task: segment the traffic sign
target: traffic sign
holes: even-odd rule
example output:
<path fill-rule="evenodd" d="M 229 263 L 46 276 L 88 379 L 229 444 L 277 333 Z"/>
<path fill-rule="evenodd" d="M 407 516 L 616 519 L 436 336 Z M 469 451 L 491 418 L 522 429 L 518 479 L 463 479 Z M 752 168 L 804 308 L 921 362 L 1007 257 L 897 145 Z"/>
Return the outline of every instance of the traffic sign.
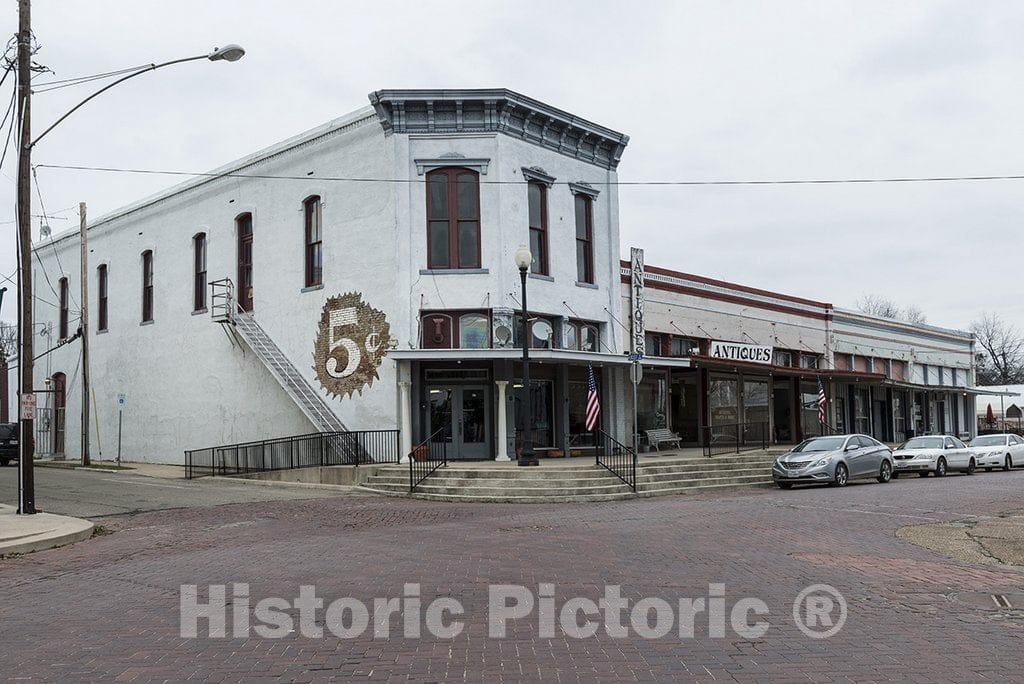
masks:
<path fill-rule="evenodd" d="M 20 398 L 20 420 L 34 420 L 34 416 L 36 405 L 36 398 L 34 394 L 23 394 Z"/>
<path fill-rule="evenodd" d="M 117 396 L 117 401 L 120 408 L 124 408 L 126 401 L 126 395 L 123 393 L 119 393 Z"/>
<path fill-rule="evenodd" d="M 630 353 L 627 359 L 631 362 L 637 362 L 642 360 L 644 356 L 642 352 Z"/>
<path fill-rule="evenodd" d="M 631 379 L 634 385 L 638 385 L 642 379 L 643 374 L 643 370 L 642 366 L 638 362 L 634 362 L 631 367 L 630 371 Z"/>

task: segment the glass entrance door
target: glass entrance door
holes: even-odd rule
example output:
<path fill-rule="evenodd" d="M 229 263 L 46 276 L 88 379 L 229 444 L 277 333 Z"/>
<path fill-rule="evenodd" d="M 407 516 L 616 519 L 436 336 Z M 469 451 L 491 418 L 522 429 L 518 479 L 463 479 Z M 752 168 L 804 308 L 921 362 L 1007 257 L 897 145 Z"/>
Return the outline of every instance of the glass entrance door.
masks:
<path fill-rule="evenodd" d="M 447 458 L 457 460 L 487 459 L 491 458 L 490 449 L 489 413 L 488 388 L 480 386 L 457 386 L 437 387 L 428 387 L 428 434 L 441 433 L 434 439 L 448 443 Z"/>

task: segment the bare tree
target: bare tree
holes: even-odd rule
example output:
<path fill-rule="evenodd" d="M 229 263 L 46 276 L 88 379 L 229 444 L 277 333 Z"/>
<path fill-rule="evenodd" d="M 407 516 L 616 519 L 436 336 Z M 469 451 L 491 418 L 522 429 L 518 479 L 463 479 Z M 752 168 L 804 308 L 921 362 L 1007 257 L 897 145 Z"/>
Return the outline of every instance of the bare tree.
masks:
<path fill-rule="evenodd" d="M 997 313 L 983 312 L 980 318 L 970 325 L 980 348 L 978 355 L 977 381 L 979 385 L 1004 385 L 1024 382 L 1024 338 L 1015 327 L 1007 323 Z"/>
<path fill-rule="evenodd" d="M 905 307 L 901 307 L 885 296 L 877 294 L 867 294 L 855 302 L 855 306 L 862 312 L 871 315 L 917 324 L 926 322 L 926 316 L 920 308 L 914 305 L 909 305 Z"/>

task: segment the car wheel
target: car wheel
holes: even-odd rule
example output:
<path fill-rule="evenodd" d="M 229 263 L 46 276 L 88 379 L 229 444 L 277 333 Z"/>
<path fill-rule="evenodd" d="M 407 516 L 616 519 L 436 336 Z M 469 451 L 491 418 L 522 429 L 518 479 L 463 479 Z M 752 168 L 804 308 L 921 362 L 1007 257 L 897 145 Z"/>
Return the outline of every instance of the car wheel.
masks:
<path fill-rule="evenodd" d="M 787 490 L 792 488 L 793 484 L 791 483 L 783 482 L 779 482 L 778 481 L 777 486 L 781 489 Z"/>
<path fill-rule="evenodd" d="M 946 475 L 947 471 L 947 467 L 946 460 L 942 457 L 940 457 L 937 464 L 935 471 L 936 477 L 942 477 Z"/>
<path fill-rule="evenodd" d="M 1004 462 L 1003 471 L 1008 471 L 1012 469 L 1013 465 L 1012 458 L 1008 453 Z"/>
<path fill-rule="evenodd" d="M 976 464 L 975 459 L 971 458 L 968 465 L 966 472 L 967 475 L 973 475 L 976 470 Z"/>
<path fill-rule="evenodd" d="M 881 466 L 879 475 L 877 477 L 878 482 L 883 483 L 889 482 L 893 475 L 891 464 L 887 461 L 883 461 Z"/>
<path fill-rule="evenodd" d="M 843 487 L 847 485 L 848 481 L 848 470 L 844 464 L 841 463 L 836 466 L 834 478 L 831 484 L 837 487 Z"/>

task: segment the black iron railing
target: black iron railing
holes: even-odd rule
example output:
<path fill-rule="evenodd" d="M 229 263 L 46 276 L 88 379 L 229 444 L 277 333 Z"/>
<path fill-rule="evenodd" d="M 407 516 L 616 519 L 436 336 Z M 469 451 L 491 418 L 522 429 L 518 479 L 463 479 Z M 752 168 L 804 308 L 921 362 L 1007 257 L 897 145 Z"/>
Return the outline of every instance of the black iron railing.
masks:
<path fill-rule="evenodd" d="M 375 463 L 398 463 L 400 456 L 399 430 L 377 430 L 373 431 L 326 432 L 185 451 L 186 478 L 233 475 L 249 473 L 310 467 Z"/>
<path fill-rule="evenodd" d="M 441 428 L 424 441 L 414 447 L 409 456 L 409 492 L 415 491 L 416 487 L 439 468 L 447 466 L 447 447 L 446 428 Z"/>
<path fill-rule="evenodd" d="M 739 453 L 746 450 L 767 449 L 769 442 L 768 421 L 709 426 L 701 427 L 704 455 L 708 457 L 728 453 Z"/>
<path fill-rule="evenodd" d="M 596 447 L 596 464 L 604 467 L 617 476 L 635 492 L 636 488 L 636 475 L 637 455 L 633 449 L 616 440 L 603 430 L 598 429 L 595 433 Z"/>

